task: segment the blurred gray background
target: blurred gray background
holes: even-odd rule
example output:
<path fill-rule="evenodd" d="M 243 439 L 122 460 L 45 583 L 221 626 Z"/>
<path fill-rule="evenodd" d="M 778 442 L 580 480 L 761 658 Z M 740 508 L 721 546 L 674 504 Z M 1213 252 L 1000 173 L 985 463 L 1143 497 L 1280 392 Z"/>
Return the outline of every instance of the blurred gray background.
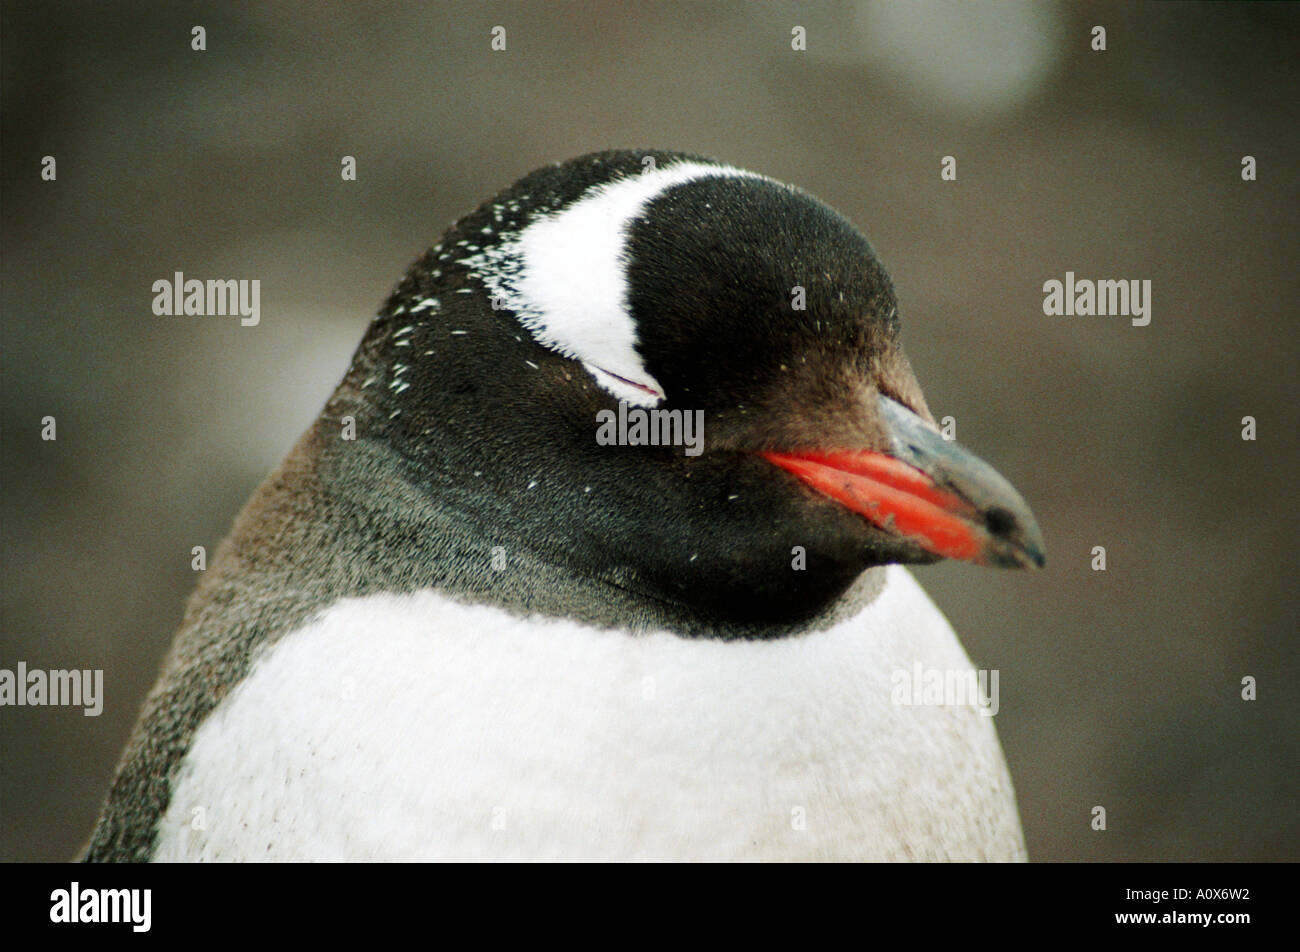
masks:
<path fill-rule="evenodd" d="M 1273 5 L 1063 4 L 370 4 L 5 3 L 2 16 L 3 582 L 0 667 L 103 668 L 107 698 L 100 718 L 57 707 L 0 709 L 0 858 L 70 859 L 88 835 L 121 749 L 194 584 L 190 547 L 215 547 L 246 497 L 319 411 L 374 312 L 408 265 L 451 221 L 534 167 L 605 147 L 697 150 L 799 185 L 843 211 L 867 232 L 897 282 L 906 344 L 936 415 L 954 415 L 959 439 L 999 467 L 1029 499 L 1047 535 L 1049 567 L 1035 576 L 950 565 L 916 570 L 980 666 L 1001 669 L 999 729 L 1017 787 L 1031 856 L 1038 860 L 1280 860 L 1300 857 L 1297 815 L 1296 358 L 1299 8 Z M 1151 279 L 1154 317 L 1145 329 L 1115 317 L 1044 317 L 1042 283 L 1070 270 L 1081 277 Z M 153 316 L 151 282 L 172 276 L 260 278 L 263 322 Z M 39 440 L 42 416 L 58 418 L 58 442 Z M 358 181 L 340 181 L 342 155 L 357 156 Z M 1257 157 L 1258 182 L 1241 181 L 1241 156 Z M 56 156 L 58 181 L 40 181 L 40 158 Z M 939 180 L 943 155 L 957 157 L 958 181 Z M 1241 441 L 1242 416 L 1258 417 L 1258 441 Z M 1089 829 L 1092 806 L 1107 807 L 1108 831 Z M 1107 547 L 1108 571 L 1090 570 L 1092 546 Z M 492 26 L 506 26 L 507 51 L 489 50 Z M 193 25 L 207 28 L 207 52 L 189 49 Z M 1094 24 L 1107 27 L 1107 51 L 1089 49 Z M 1239 699 L 1245 675 L 1258 678 L 1258 701 Z M 808 51 L 791 51 L 792 26 L 806 27 Z"/>

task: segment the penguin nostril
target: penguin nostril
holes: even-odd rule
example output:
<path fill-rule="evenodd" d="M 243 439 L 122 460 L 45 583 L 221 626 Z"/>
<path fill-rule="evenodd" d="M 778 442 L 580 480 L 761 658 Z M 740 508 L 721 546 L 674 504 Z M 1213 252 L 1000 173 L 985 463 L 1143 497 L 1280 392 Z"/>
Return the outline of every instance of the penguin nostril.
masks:
<path fill-rule="evenodd" d="M 985 514 L 985 522 L 987 530 L 993 535 L 999 537 L 1006 537 L 1014 529 L 1016 522 L 1015 517 L 1007 510 L 994 507 Z"/>

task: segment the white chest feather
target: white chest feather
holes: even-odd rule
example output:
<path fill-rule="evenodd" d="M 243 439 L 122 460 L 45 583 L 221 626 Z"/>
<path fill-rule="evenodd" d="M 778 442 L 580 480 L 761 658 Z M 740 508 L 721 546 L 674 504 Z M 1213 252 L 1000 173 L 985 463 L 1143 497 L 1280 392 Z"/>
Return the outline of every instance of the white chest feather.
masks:
<path fill-rule="evenodd" d="M 341 601 L 265 653 L 199 730 L 177 776 L 155 854 L 159 860 L 686 859 L 1023 859 L 1023 846 L 1011 788 L 991 719 L 966 706 L 904 706 L 891 700 L 891 675 L 919 663 L 939 670 L 971 667 L 945 620 L 906 571 L 893 566 L 883 593 L 866 611 L 830 630 L 770 642 L 690 640 L 664 633 L 635 636 L 559 621 L 517 618 L 493 607 L 460 605 L 431 592 Z"/>

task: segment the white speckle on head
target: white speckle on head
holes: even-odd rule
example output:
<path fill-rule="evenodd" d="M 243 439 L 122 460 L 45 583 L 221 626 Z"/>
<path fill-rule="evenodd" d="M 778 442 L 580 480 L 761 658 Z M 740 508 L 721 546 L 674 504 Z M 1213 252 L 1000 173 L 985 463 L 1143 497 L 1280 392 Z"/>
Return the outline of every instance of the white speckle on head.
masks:
<path fill-rule="evenodd" d="M 468 332 L 465 330 L 461 330 L 453 330 L 449 333 L 453 336 L 462 336 L 467 335 Z"/>
<path fill-rule="evenodd" d="M 400 329 L 394 333 L 394 337 L 400 337 L 413 331 L 416 325 L 409 325 Z"/>
<path fill-rule="evenodd" d="M 412 313 L 416 313 L 423 310 L 436 309 L 441 306 L 438 298 L 434 297 L 430 297 L 417 302 L 412 308 Z"/>
<path fill-rule="evenodd" d="M 679 162 L 590 189 L 580 200 L 554 213 L 540 217 L 520 232 L 506 238 L 499 244 L 460 262 L 511 310 L 539 342 L 564 356 L 578 360 L 609 393 L 633 405 L 654 406 L 665 397 L 661 386 L 646 370 L 636 350 L 637 332 L 629 310 L 625 252 L 629 226 L 651 201 L 673 186 L 706 177 L 763 177 L 728 166 L 694 162 Z"/>
<path fill-rule="evenodd" d="M 540 369 L 538 364 L 528 360 L 525 360 L 525 363 L 530 367 L 535 370 Z"/>

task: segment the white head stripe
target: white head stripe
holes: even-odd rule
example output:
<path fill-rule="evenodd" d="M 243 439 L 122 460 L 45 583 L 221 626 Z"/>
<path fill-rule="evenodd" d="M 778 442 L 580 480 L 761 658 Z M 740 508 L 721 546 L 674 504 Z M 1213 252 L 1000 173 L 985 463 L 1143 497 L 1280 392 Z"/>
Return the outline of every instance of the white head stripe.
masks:
<path fill-rule="evenodd" d="M 635 350 L 636 330 L 629 310 L 625 250 L 629 226 L 648 203 L 672 186 L 705 177 L 763 177 L 731 167 L 697 162 L 679 162 L 593 188 L 571 206 L 537 219 L 517 234 L 462 261 L 501 303 L 513 311 L 538 342 L 563 355 L 581 361 L 604 389 L 633 405 L 653 406 L 663 398 L 663 389 L 647 371 Z"/>

